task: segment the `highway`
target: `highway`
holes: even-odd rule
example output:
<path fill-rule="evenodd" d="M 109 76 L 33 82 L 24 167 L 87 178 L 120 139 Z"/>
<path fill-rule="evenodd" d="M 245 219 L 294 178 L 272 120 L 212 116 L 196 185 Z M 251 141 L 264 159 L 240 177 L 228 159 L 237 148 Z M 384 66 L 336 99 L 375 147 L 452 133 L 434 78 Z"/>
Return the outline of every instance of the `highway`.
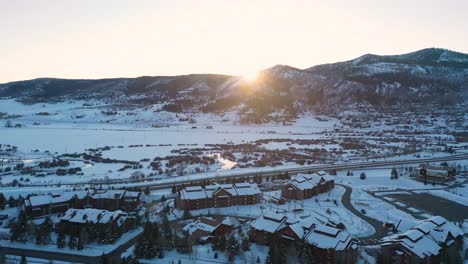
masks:
<path fill-rule="evenodd" d="M 289 175 L 294 175 L 300 173 L 308 173 L 323 170 L 327 171 L 332 170 L 341 170 L 366 169 L 384 167 L 390 167 L 402 165 L 408 165 L 433 162 L 439 162 L 460 160 L 464 160 L 468 159 L 468 153 L 464 153 L 447 156 L 417 159 L 397 160 L 376 161 L 362 162 L 354 162 L 338 164 L 312 165 L 282 168 L 260 168 L 254 171 L 244 172 L 241 170 L 236 170 L 219 172 L 212 172 L 205 175 L 199 174 L 192 174 L 164 179 L 159 178 L 146 178 L 138 180 L 111 180 L 108 182 L 82 182 L 55 184 L 28 184 L 23 186 L 28 187 L 50 187 L 56 185 L 62 187 L 88 187 L 94 185 L 113 186 L 116 188 L 148 187 L 153 190 L 160 189 L 169 188 L 174 184 L 195 183 L 199 181 L 206 180 L 210 181 L 217 180 L 222 180 L 230 178 L 236 179 L 241 177 L 252 178 L 256 176 L 267 177 L 275 176 L 279 174 L 288 172 Z"/>
<path fill-rule="evenodd" d="M 261 171 L 255 172 L 247 172 L 249 173 L 241 172 L 237 173 L 233 172 L 227 175 L 208 175 L 205 177 L 198 179 L 185 179 L 188 177 L 176 177 L 153 182 L 149 181 L 145 182 L 137 182 L 129 183 L 128 187 L 148 187 L 152 190 L 171 188 L 173 184 L 177 184 L 194 183 L 205 180 L 211 181 L 214 180 L 222 180 L 230 178 L 242 178 L 240 177 L 252 178 L 259 175 L 264 178 L 267 177 L 276 176 L 280 173 L 284 173 L 288 172 L 289 175 L 294 175 L 300 173 L 305 173 L 323 170 L 342 170 L 365 169 L 384 167 L 389 167 L 403 165 L 408 165 L 432 162 L 439 162 L 460 160 L 464 160 L 468 159 L 468 153 L 462 154 L 440 157 L 402 160 L 380 161 L 353 163 L 349 163 L 333 165 L 325 165 L 303 166 L 295 168 L 289 168 L 279 169 L 271 168 L 271 170 L 262 169 Z"/>

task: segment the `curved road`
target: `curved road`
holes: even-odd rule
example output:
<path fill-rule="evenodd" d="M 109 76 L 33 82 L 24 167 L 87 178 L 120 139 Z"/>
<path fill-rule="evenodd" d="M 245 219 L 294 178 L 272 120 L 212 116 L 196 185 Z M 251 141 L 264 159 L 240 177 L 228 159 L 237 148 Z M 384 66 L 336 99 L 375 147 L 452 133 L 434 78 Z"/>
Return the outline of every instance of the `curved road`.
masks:
<path fill-rule="evenodd" d="M 348 186 L 340 184 L 334 184 L 336 185 L 345 188 L 345 192 L 342 197 L 342 203 L 345 208 L 350 211 L 357 216 L 362 219 L 366 222 L 373 226 L 375 233 L 371 235 L 365 237 L 361 237 L 359 238 L 360 242 L 368 242 L 366 243 L 372 242 L 381 238 L 385 236 L 386 234 L 385 228 L 383 223 L 362 213 L 354 207 L 351 203 L 351 198 L 352 188 Z"/>

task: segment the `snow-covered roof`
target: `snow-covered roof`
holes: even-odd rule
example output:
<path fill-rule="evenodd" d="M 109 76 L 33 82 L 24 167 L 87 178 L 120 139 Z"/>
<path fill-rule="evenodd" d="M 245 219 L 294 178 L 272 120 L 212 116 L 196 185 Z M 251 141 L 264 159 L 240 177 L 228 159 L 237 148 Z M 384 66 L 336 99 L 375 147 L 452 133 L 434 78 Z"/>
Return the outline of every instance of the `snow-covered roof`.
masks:
<path fill-rule="evenodd" d="M 204 189 L 200 186 L 192 186 L 181 190 L 180 193 L 181 198 L 184 200 L 195 200 L 207 198 L 207 194 Z M 197 187 L 199 188 L 194 188 Z"/>
<path fill-rule="evenodd" d="M 200 186 L 189 186 L 185 188 L 186 190 L 190 192 L 193 191 L 201 191 L 204 189 Z"/>
<path fill-rule="evenodd" d="M 382 246 L 398 244 L 416 255 L 421 258 L 425 258 L 425 257 L 438 254 L 440 249 L 439 245 L 433 240 L 426 236 L 418 230 L 410 230 L 404 233 L 393 235 L 389 237 L 382 239 Z"/>
<path fill-rule="evenodd" d="M 319 223 L 317 222 L 311 221 L 311 219 L 303 219 L 299 221 L 301 222 L 300 223 L 304 230 L 305 229 L 310 229 L 317 225 Z"/>
<path fill-rule="evenodd" d="M 267 212 L 255 220 L 250 224 L 252 228 L 270 233 L 275 233 L 281 230 L 286 227 L 291 227 L 292 231 L 297 234 L 299 238 L 302 238 L 304 234 L 304 231 L 298 219 L 293 218 L 283 215 L 270 212 Z"/>
<path fill-rule="evenodd" d="M 332 176 L 331 176 L 327 173 L 323 171 L 321 171 L 316 173 L 310 174 L 299 174 L 292 178 L 292 180 L 288 183 L 290 184 L 297 189 L 302 190 L 312 189 L 323 182 L 333 181 L 334 180 Z"/>
<path fill-rule="evenodd" d="M 199 230 L 210 233 L 216 230 L 216 228 L 222 224 L 227 225 L 232 227 L 236 227 L 240 225 L 239 221 L 233 217 L 228 216 L 221 219 L 220 220 L 214 219 L 210 217 L 200 217 L 196 220 L 189 223 L 182 228 L 182 229 L 190 234 L 192 234 L 198 230 Z"/>
<path fill-rule="evenodd" d="M 50 204 L 65 203 L 71 200 L 75 197 L 82 199 L 88 195 L 88 191 L 75 191 L 71 192 L 64 192 L 58 195 L 46 195 L 32 196 L 25 200 L 25 205 L 28 206 L 38 206 Z"/>
<path fill-rule="evenodd" d="M 290 227 L 292 231 L 301 239 L 303 238 L 304 234 L 304 229 L 303 229 L 301 224 L 298 222 L 296 223 L 295 223 L 291 225 L 289 225 L 289 229 Z"/>
<path fill-rule="evenodd" d="M 221 190 L 225 190 L 227 192 L 231 195 L 234 196 L 238 195 L 238 194 L 236 190 L 232 184 L 215 184 L 219 187 L 212 193 L 214 194 Z"/>
<path fill-rule="evenodd" d="M 240 195 L 252 195 L 261 194 L 261 192 L 256 184 L 244 183 L 237 183 L 236 185 L 235 183 L 235 188 L 239 196 Z"/>
<path fill-rule="evenodd" d="M 214 219 L 205 217 L 202 217 L 198 219 L 189 223 L 183 227 L 183 230 L 190 234 L 190 235 L 199 230 L 210 233 L 213 232 L 220 223 L 220 222 Z M 207 220 L 211 220 L 212 221 L 207 221 Z"/>
<path fill-rule="evenodd" d="M 95 223 L 111 223 L 115 221 L 119 225 L 121 225 L 125 219 L 129 215 L 119 210 L 115 211 L 102 210 L 91 208 L 87 208 L 85 209 L 68 209 L 65 213 L 60 219 L 64 221 L 75 223 L 88 223 L 86 222 Z M 123 220 L 117 221 L 118 219 L 123 217 Z"/>
<path fill-rule="evenodd" d="M 239 183 L 234 185 L 230 184 L 214 184 L 203 187 L 199 186 L 192 186 L 184 188 L 180 191 L 180 195 L 183 200 L 196 200 L 200 199 L 211 198 L 215 194 L 221 190 L 224 190 L 230 194 L 234 196 L 252 195 L 261 194 L 261 193 L 257 185 L 252 183 Z"/>
<path fill-rule="evenodd" d="M 140 193 L 140 192 L 129 191 L 125 191 L 124 196 L 124 198 L 135 198 L 139 197 Z"/>
<path fill-rule="evenodd" d="M 96 199 L 121 199 L 124 195 L 126 191 L 124 190 L 107 190 L 103 191 L 95 191 L 92 197 Z"/>
<path fill-rule="evenodd" d="M 306 239 L 307 243 L 319 248 L 324 249 L 333 249 L 339 251 L 347 249 L 355 246 L 356 242 L 349 234 L 341 230 L 323 225 L 318 225 L 313 229 L 306 235 Z"/>
<path fill-rule="evenodd" d="M 231 226 L 232 227 L 236 227 L 240 226 L 240 222 L 234 217 L 230 216 L 228 216 L 224 218 L 221 223 L 225 225 Z"/>
<path fill-rule="evenodd" d="M 435 216 L 420 222 L 420 223 L 404 233 L 394 235 L 383 238 L 381 242 L 382 246 L 398 244 L 414 254 L 421 258 L 439 254 L 441 248 L 439 245 L 446 243 L 450 243 L 452 237 L 455 238 L 464 235 L 463 231 L 454 224 L 449 222 L 444 218 L 440 216 Z"/>
<path fill-rule="evenodd" d="M 267 213 L 254 220 L 250 225 L 251 227 L 257 230 L 264 231 L 272 234 L 279 230 L 283 223 L 286 219 L 287 218 L 286 216 L 273 213 Z"/>

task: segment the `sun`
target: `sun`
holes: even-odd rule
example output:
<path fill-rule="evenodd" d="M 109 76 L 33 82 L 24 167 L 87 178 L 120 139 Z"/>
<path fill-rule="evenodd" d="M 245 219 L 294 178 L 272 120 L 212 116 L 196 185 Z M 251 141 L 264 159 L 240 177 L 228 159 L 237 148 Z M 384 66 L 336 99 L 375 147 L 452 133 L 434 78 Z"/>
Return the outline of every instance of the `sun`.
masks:
<path fill-rule="evenodd" d="M 243 79 L 249 82 L 253 82 L 257 80 L 259 73 L 259 71 L 252 71 L 247 73 L 246 73 L 242 75 Z"/>

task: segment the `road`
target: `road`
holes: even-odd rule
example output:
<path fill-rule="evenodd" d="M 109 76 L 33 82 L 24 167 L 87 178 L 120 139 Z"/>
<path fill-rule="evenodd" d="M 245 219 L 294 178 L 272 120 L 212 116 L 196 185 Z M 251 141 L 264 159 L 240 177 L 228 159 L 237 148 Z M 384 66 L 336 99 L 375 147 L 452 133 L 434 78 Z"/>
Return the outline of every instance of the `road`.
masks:
<path fill-rule="evenodd" d="M 362 219 L 366 222 L 373 226 L 375 233 L 369 236 L 365 237 L 361 237 L 359 238 L 360 242 L 366 242 L 368 243 L 374 241 L 383 237 L 387 234 L 386 233 L 383 223 L 373 218 L 369 217 L 364 214 L 363 214 L 358 210 L 351 204 L 351 198 L 352 188 L 348 186 L 340 184 L 334 184 L 336 185 L 345 188 L 345 192 L 342 197 L 342 203 L 344 207 L 355 215 Z"/>
<path fill-rule="evenodd" d="M 152 190 L 171 188 L 173 184 L 184 184 L 193 182 L 194 183 L 205 180 L 222 180 L 230 178 L 242 178 L 240 177 L 252 178 L 259 175 L 264 178 L 267 177 L 276 176 L 280 173 L 284 173 L 288 172 L 289 175 L 294 175 L 300 173 L 306 173 L 323 170 L 344 170 L 374 168 L 379 167 L 403 165 L 419 164 L 429 162 L 439 162 L 468 159 L 468 153 L 462 154 L 449 156 L 432 158 L 407 160 L 387 161 L 381 161 L 357 163 L 353 163 L 334 165 L 303 166 L 296 168 L 291 168 L 264 170 L 256 172 L 238 173 L 233 172 L 228 175 L 216 175 L 212 176 L 210 175 L 206 177 L 198 179 L 191 179 L 188 177 L 176 177 L 159 181 L 128 184 L 125 186 L 132 187 L 148 187 Z"/>
<path fill-rule="evenodd" d="M 252 178 L 258 175 L 262 177 L 269 177 L 288 172 L 288 174 L 293 175 L 300 173 L 305 173 L 323 170 L 339 170 L 366 169 L 380 167 L 417 164 L 432 162 L 439 162 L 460 160 L 464 160 L 468 159 L 468 153 L 456 154 L 448 156 L 416 159 L 361 162 L 337 164 L 314 165 L 308 166 L 302 166 L 283 168 L 260 168 L 256 171 L 250 172 L 226 171 L 225 175 L 215 172 L 207 175 L 193 174 L 165 179 L 146 178 L 139 180 L 131 180 L 129 179 L 106 183 L 92 182 L 81 182 L 57 184 L 62 187 L 73 187 L 93 185 L 105 185 L 114 186 L 117 188 L 121 185 L 125 187 L 144 187 L 148 186 L 152 189 L 157 189 L 170 188 L 174 184 L 180 184 L 199 181 L 200 180 L 221 180 L 231 178 L 247 177 Z M 50 187 L 52 184 L 29 184 L 24 187 Z M 195 180 L 188 177 L 186 176 L 191 176 L 196 178 Z"/>

